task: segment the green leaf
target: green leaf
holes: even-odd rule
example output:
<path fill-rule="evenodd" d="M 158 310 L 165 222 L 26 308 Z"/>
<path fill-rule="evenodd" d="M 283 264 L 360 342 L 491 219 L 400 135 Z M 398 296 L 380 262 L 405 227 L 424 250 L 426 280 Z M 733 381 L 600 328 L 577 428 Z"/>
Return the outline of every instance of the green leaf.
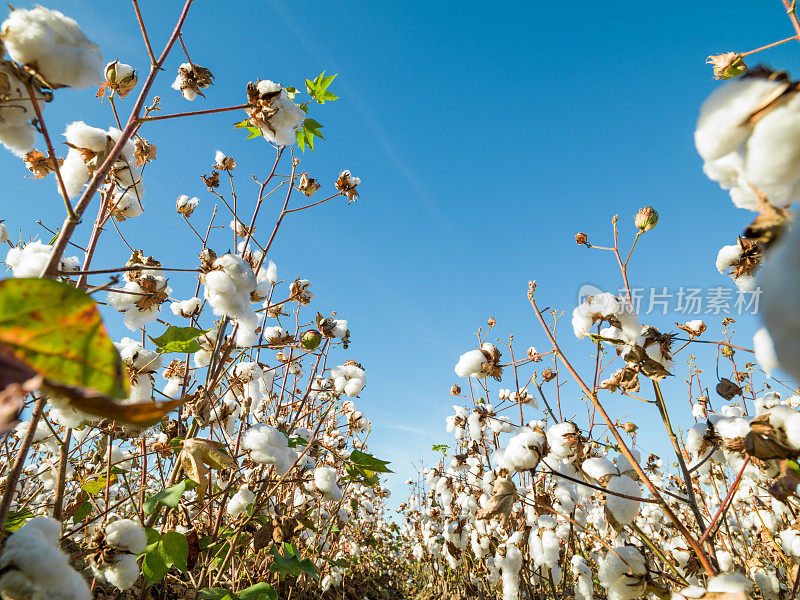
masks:
<path fill-rule="evenodd" d="M 0 281 L 0 344 L 15 357 L 46 378 L 65 385 L 92 389 L 112 398 L 126 398 L 129 394 L 129 386 L 122 361 L 105 329 L 95 301 L 85 292 L 65 283 L 49 279 L 27 278 L 13 278 Z"/>
<path fill-rule="evenodd" d="M 34 515 L 29 509 L 23 509 L 19 511 L 9 511 L 5 526 L 6 531 L 13 532 L 21 528 L 27 520 L 34 517 Z"/>
<path fill-rule="evenodd" d="M 320 104 L 324 104 L 325 101 L 332 101 L 339 98 L 331 92 L 326 90 L 338 75 L 325 76 L 325 71 L 324 71 L 312 81 L 308 79 L 305 80 L 307 90 L 310 96 L 316 100 Z"/>
<path fill-rule="evenodd" d="M 269 583 L 261 582 L 240 591 L 237 595 L 240 600 L 277 600 L 277 593 Z"/>
<path fill-rule="evenodd" d="M 309 559 L 305 559 L 300 562 L 300 568 L 306 573 L 312 577 L 313 579 L 318 580 L 319 578 L 316 568 L 313 562 Z"/>
<path fill-rule="evenodd" d="M 85 481 L 84 482 L 81 487 L 84 491 L 93 496 L 97 496 L 100 492 L 105 490 L 106 486 L 106 476 L 105 474 L 96 479 Z M 111 484 L 115 483 L 117 480 L 116 474 L 111 473 Z"/>
<path fill-rule="evenodd" d="M 142 562 L 142 572 L 148 582 L 148 585 L 161 581 L 166 575 L 169 570 L 162 557 L 156 553 L 146 553 Z"/>
<path fill-rule="evenodd" d="M 211 331 L 192 327 L 185 327 L 169 326 L 165 333 L 156 338 L 148 336 L 151 341 L 156 344 L 158 353 L 170 353 L 174 352 L 187 353 L 194 353 L 201 349 L 199 342 L 197 342 L 197 338 Z"/>
<path fill-rule="evenodd" d="M 187 570 L 188 548 L 188 542 L 185 536 L 175 531 L 165 532 L 160 541 L 160 552 L 165 563 L 169 566 L 174 566 L 185 574 Z"/>
<path fill-rule="evenodd" d="M 237 600 L 238 596 L 224 588 L 218 587 L 206 588 L 200 591 L 200 595 L 203 600 Z"/>
<path fill-rule="evenodd" d="M 73 523 L 77 523 L 82 521 L 90 515 L 93 507 L 91 503 L 86 501 L 79 505 L 72 517 Z"/>
<path fill-rule="evenodd" d="M 298 444 L 299 445 L 306 446 L 310 443 L 301 436 L 294 436 L 288 439 L 288 447 L 292 448 L 296 448 Z"/>
<path fill-rule="evenodd" d="M 319 131 L 324 126 L 312 118 L 309 117 L 305 120 L 303 125 L 304 129 L 311 133 L 311 134 L 324 140 L 325 139 Z"/>
<path fill-rule="evenodd" d="M 246 139 L 252 139 L 261 136 L 261 131 L 256 127 L 252 123 L 248 118 L 244 120 L 234 124 L 234 128 L 239 128 L 246 129 L 249 134 Z"/>
<path fill-rule="evenodd" d="M 190 479 L 184 479 L 184 480 L 157 493 L 146 500 L 143 506 L 145 513 L 152 514 L 155 510 L 155 504 L 159 503 L 172 508 L 177 507 L 181 497 L 185 491 L 196 488 L 198 484 Z"/>
<path fill-rule="evenodd" d="M 297 144 L 304 153 L 305 150 L 305 131 L 301 128 L 295 130 Z"/>
<path fill-rule="evenodd" d="M 385 466 L 391 463 L 390 462 L 379 459 L 369 454 L 357 450 L 353 450 L 348 460 L 354 465 L 364 470 L 380 473 L 394 473 Z"/>
<path fill-rule="evenodd" d="M 289 99 L 294 100 L 295 97 L 298 92 L 298 91 L 295 87 L 289 86 L 291 87 L 286 87 L 284 88 L 286 92 Z"/>
<path fill-rule="evenodd" d="M 160 536 L 156 530 L 148 527 L 145 531 L 148 544 L 143 554 L 142 571 L 149 584 L 162 580 L 173 565 L 185 574 L 187 568 L 188 548 L 188 542 L 182 534 L 172 531 Z"/>

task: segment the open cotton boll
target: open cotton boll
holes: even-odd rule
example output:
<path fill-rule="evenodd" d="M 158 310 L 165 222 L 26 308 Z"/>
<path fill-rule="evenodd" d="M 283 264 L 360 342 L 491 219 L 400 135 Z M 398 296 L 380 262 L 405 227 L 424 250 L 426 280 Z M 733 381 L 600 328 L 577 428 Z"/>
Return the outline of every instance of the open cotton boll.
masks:
<path fill-rule="evenodd" d="M 510 438 L 507 446 L 504 450 L 502 456 L 503 463 L 511 470 L 522 471 L 536 468 L 543 452 L 546 441 L 545 435 L 539 431 L 523 428 L 518 434 Z"/>
<path fill-rule="evenodd" d="M 592 572 L 585 558 L 577 554 L 572 556 L 571 563 L 572 570 L 575 580 L 573 587 L 574 600 L 593 600 L 593 589 Z"/>
<path fill-rule="evenodd" d="M 51 256 L 53 247 L 35 239 L 21 247 L 10 248 L 6 256 L 5 263 L 11 268 L 14 277 L 23 278 L 36 278 L 40 277 Z M 59 262 L 59 271 L 75 271 L 75 265 L 82 262 L 76 257 L 63 257 Z"/>
<path fill-rule="evenodd" d="M 48 261 L 52 252 L 52 246 L 43 243 L 37 240 L 27 243 L 23 248 L 12 248 L 8 251 L 5 261 L 7 265 L 11 267 L 14 277 L 27 278 L 31 278 L 40 277 L 42 272 Z"/>
<path fill-rule="evenodd" d="M 518 600 L 519 594 L 519 572 L 521 568 L 523 558 L 521 550 L 509 539 L 505 546 L 502 547 L 505 552 L 502 556 L 500 549 L 495 557 L 495 566 L 501 570 L 503 586 L 503 600 Z"/>
<path fill-rule="evenodd" d="M 790 231 L 772 252 L 760 276 L 760 286 L 763 291 L 762 310 L 763 317 L 773 341 L 778 360 L 784 369 L 790 373 L 796 380 L 800 380 L 800 314 L 797 309 L 800 304 L 800 228 L 794 227 Z"/>
<path fill-rule="evenodd" d="M 228 503 L 226 509 L 228 514 L 232 516 L 236 516 L 245 512 L 248 506 L 253 503 L 255 499 L 255 495 L 249 488 L 247 484 L 243 484 L 239 489 L 231 498 Z"/>
<path fill-rule="evenodd" d="M 331 369 L 330 376 L 333 381 L 335 391 L 338 393 L 343 393 L 349 397 L 357 397 L 365 386 L 366 376 L 364 369 L 355 364 L 346 364 L 335 367 Z"/>
<path fill-rule="evenodd" d="M 251 459 L 259 463 L 273 465 L 283 475 L 295 460 L 290 456 L 287 439 L 284 434 L 275 428 L 265 424 L 256 424 L 244 432 L 242 436 L 242 448 L 249 452 Z"/>
<path fill-rule="evenodd" d="M 69 556 L 57 547 L 62 528 L 59 522 L 48 517 L 38 517 L 28 521 L 6 540 L 0 559 L 0 595 L 11 600 L 33 598 L 39 598 L 51 600 L 90 600 L 91 594 L 88 585 L 82 577 L 69 566 Z"/>
<path fill-rule="evenodd" d="M 643 595 L 647 585 L 646 578 L 647 570 L 644 557 L 637 549 L 631 546 L 624 546 L 611 549 L 599 563 L 598 578 L 601 584 L 608 592 L 608 600 L 631 600 Z"/>
<path fill-rule="evenodd" d="M 189 318 L 200 313 L 201 299 L 194 297 L 183 301 L 179 301 L 171 303 L 170 308 L 173 314 L 180 317 Z"/>
<path fill-rule="evenodd" d="M 606 496 L 606 508 L 620 525 L 628 525 L 632 523 L 638 513 L 641 504 L 640 501 L 632 500 L 615 495 L 613 493 L 637 497 L 641 497 L 641 489 L 638 483 L 626 475 L 613 476 L 609 479 L 606 489 L 611 493 Z"/>
<path fill-rule="evenodd" d="M 98 152 L 103 152 L 109 149 L 109 138 L 108 134 L 105 130 L 91 126 L 82 121 L 76 121 L 67 125 L 65 129 L 64 136 L 70 145 Z"/>
<path fill-rule="evenodd" d="M 576 426 L 570 422 L 566 421 L 552 426 L 547 430 L 547 443 L 549 448 L 549 452 L 548 456 L 553 456 L 563 460 L 574 458 L 575 454 L 575 442 L 578 431 Z"/>
<path fill-rule="evenodd" d="M 800 97 L 795 96 L 789 103 L 771 110 L 759 120 L 747 142 L 747 155 L 745 173 L 748 181 L 764 192 L 773 204 L 783 204 L 792 202 L 797 198 L 787 195 L 800 177 Z"/>
<path fill-rule="evenodd" d="M 709 579 L 707 586 L 707 591 L 710 592 L 735 594 L 740 593 L 749 593 L 752 588 L 752 582 L 740 573 L 726 573 Z"/>
<path fill-rule="evenodd" d="M 619 475 L 617 468 L 611 460 L 601 457 L 592 457 L 584 461 L 581 466 L 581 470 L 589 477 L 596 481 L 601 482 L 611 476 Z"/>
<path fill-rule="evenodd" d="M 29 152 L 35 149 L 36 133 L 33 127 L 29 125 L 12 126 L 0 124 L 0 143 L 7 149 L 19 157 L 22 157 Z"/>
<path fill-rule="evenodd" d="M 0 79 L 4 80 L 5 95 L 9 100 L 0 102 L 0 142 L 10 151 L 20 157 L 33 150 L 36 138 L 36 131 L 30 122 L 37 117 L 31 101 L 24 99 L 29 97 L 29 93 L 25 85 L 9 67 L 0 65 Z M 37 96 L 40 102 L 43 102 L 43 97 Z"/>
<path fill-rule="evenodd" d="M 124 321 L 127 328 L 133 331 L 140 329 L 145 325 L 156 320 L 160 311 L 161 305 L 159 301 L 153 301 L 153 289 L 146 289 L 142 287 L 142 283 L 154 285 L 155 296 L 163 297 L 162 303 L 173 291 L 167 284 L 167 279 L 159 275 L 149 275 L 145 278 L 127 282 L 120 288 L 123 292 L 108 292 L 107 297 L 108 303 L 118 311 L 124 314 Z M 144 303 L 143 299 L 149 300 Z"/>
<path fill-rule="evenodd" d="M 3 43 L 8 54 L 14 61 L 34 67 L 50 85 L 85 88 L 103 81 L 103 62 L 100 48 L 89 40 L 74 20 L 57 11 L 38 6 L 32 10 L 18 9 L 12 11 L 0 27 Z"/>
<path fill-rule="evenodd" d="M 766 328 L 762 326 L 755 334 L 753 338 L 754 351 L 756 359 L 759 365 L 764 372 L 769 377 L 772 371 L 780 367 L 772 338 Z"/>
<path fill-rule="evenodd" d="M 780 82 L 758 77 L 737 78 L 716 88 L 702 105 L 695 132 L 695 144 L 699 154 L 705 161 L 717 159 L 737 149 L 750 135 L 751 129 L 739 126 L 768 94 L 782 85 Z"/>
<path fill-rule="evenodd" d="M 731 265 L 741 257 L 742 253 L 742 248 L 737 244 L 732 245 L 727 245 L 722 247 L 718 252 L 715 265 L 719 273 L 724 274 Z"/>
<path fill-rule="evenodd" d="M 476 378 L 485 377 L 482 373 L 483 369 L 483 363 L 486 362 L 486 358 L 482 351 L 475 349 L 467 352 L 461 355 L 454 369 L 456 374 L 460 377 L 471 377 Z"/>
<path fill-rule="evenodd" d="M 137 555 L 143 552 L 147 545 L 147 538 L 144 529 L 136 522 L 130 519 L 121 519 L 113 522 L 105 527 L 106 542 L 118 548 Z"/>
<path fill-rule="evenodd" d="M 337 502 L 342 499 L 342 491 L 338 485 L 338 472 L 334 467 L 322 466 L 314 469 L 313 482 L 314 489 L 321 494 L 324 500 Z"/>

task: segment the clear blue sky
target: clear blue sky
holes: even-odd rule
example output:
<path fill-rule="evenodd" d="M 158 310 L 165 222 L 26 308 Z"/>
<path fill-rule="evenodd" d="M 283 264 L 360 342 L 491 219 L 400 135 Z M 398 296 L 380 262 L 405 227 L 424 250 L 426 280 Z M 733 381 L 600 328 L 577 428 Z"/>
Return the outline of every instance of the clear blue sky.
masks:
<path fill-rule="evenodd" d="M 661 213 L 660 226 L 646 235 L 630 266 L 633 286 L 730 286 L 713 268 L 718 247 L 731 243 L 753 215 L 734 208 L 725 193 L 703 176 L 691 137 L 700 103 L 715 86 L 705 56 L 732 50 L 746 51 L 793 34 L 780 1 L 642 3 L 320 2 L 272 0 L 268 2 L 195 3 L 183 33 L 193 59 L 215 72 L 216 85 L 191 104 L 168 87 L 183 56 L 177 48 L 156 88 L 166 113 L 243 103 L 245 83 L 260 77 L 298 86 L 324 69 L 340 75 L 331 88 L 342 99 L 317 111 L 327 139 L 303 165 L 313 176 L 330 183 L 343 167 L 362 178 L 360 203 L 350 206 L 338 200 L 286 223 L 273 256 L 282 277 L 302 276 L 313 281 L 317 308 L 325 314 L 333 309 L 350 322 L 353 356 L 366 366 L 369 383 L 359 403 L 374 424 L 372 449 L 398 471 L 393 490 L 411 473 L 410 460 L 431 459 L 430 444 L 449 441 L 444 429 L 456 357 L 475 344 L 471 333 L 494 315 L 498 337 L 513 331 L 520 346 L 548 349 L 525 297 L 527 280 L 538 279 L 540 303 L 567 310 L 563 333 L 566 347 L 581 365 L 592 349 L 576 344 L 567 323 L 579 286 L 586 282 L 615 289 L 619 279 L 611 258 L 575 245 L 572 234 L 584 230 L 596 244 L 610 241 L 609 217 L 618 212 L 629 244 L 634 213 L 648 203 Z M 241 116 L 228 114 L 150 124 L 141 134 L 158 145 L 158 160 L 146 169 L 146 214 L 124 227 L 136 244 L 172 266 L 171 248 L 193 241 L 174 213 L 175 198 L 183 193 L 204 201 L 193 220 L 206 222 L 213 201 L 200 180 L 218 147 L 236 158 L 242 191 L 249 173 L 264 173 L 274 152 L 260 140 L 247 142 L 230 125 Z M 146 56 L 129 3 L 52 0 L 44 3 L 76 18 L 110 61 L 117 58 L 146 72 Z M 31 182 L 20 160 L 0 151 L 3 186 L 0 214 L 13 233 L 40 234 L 36 218 L 55 228 L 63 211 L 52 181 Z M 94 100 L 92 91 L 66 91 L 46 108 L 45 117 L 53 133 L 74 119 L 104 127 L 112 125 L 108 108 Z M 140 3 L 157 53 L 171 30 L 181 3 L 144 0 Z M 764 53 L 762 60 L 780 68 L 797 68 L 800 46 L 788 45 Z M 651 407 L 632 406 L 615 396 L 607 402 L 615 417 L 656 418 Z M 108 254 L 95 257 L 95 267 L 115 266 L 123 254 L 112 230 Z M 673 384 L 678 422 L 689 418 L 681 388 Z M 739 341 L 749 346 L 754 322 L 743 319 Z M 682 317 L 667 315 L 651 322 L 665 330 Z M 707 364 L 706 385 L 714 386 L 713 363 Z M 581 413 L 573 390 L 564 402 Z M 119 105 L 126 115 L 136 93 Z M 719 319 L 707 318 L 716 337 Z"/>

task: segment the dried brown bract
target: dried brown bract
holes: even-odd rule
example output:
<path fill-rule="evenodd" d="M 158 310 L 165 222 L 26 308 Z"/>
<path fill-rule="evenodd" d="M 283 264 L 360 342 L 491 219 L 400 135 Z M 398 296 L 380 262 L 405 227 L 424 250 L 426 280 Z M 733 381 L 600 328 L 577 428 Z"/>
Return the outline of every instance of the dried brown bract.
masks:
<path fill-rule="evenodd" d="M 34 150 L 25 155 L 24 160 L 26 167 L 31 171 L 34 179 L 42 179 L 49 173 L 55 171 L 56 167 L 53 160 L 40 151 Z M 63 163 L 63 159 L 58 159 L 58 163 L 59 167 Z"/>

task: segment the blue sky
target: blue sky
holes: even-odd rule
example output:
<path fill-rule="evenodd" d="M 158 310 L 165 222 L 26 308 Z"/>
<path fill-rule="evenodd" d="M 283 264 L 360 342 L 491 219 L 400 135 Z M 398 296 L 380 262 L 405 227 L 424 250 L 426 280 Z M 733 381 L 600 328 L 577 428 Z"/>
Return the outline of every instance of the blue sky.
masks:
<path fill-rule="evenodd" d="M 731 243 L 753 216 L 732 206 L 725 192 L 704 177 L 691 138 L 700 103 L 715 86 L 705 57 L 730 50 L 746 51 L 793 34 L 780 2 L 671 2 L 668 7 L 638 2 L 571 3 L 399 2 L 270 2 L 195 3 L 183 33 L 193 61 L 214 71 L 217 84 L 192 104 L 168 87 L 183 56 L 175 50 L 153 92 L 161 96 L 165 113 L 240 104 L 246 83 L 259 77 L 297 86 L 324 69 L 339 76 L 331 88 L 342 99 L 315 112 L 328 140 L 304 158 L 304 168 L 329 186 L 343 167 L 362 179 L 360 203 L 349 206 L 339 199 L 286 222 L 273 255 L 282 277 L 311 279 L 318 309 L 348 318 L 353 339 L 351 354 L 366 366 L 369 384 L 358 403 L 373 422 L 372 449 L 399 472 L 391 488 L 399 493 L 413 461 L 432 460 L 431 443 L 449 442 L 444 426 L 457 356 L 475 345 L 472 333 L 494 315 L 498 338 L 513 332 L 520 348 L 548 349 L 525 296 L 528 279 L 537 279 L 539 303 L 567 311 L 561 332 L 566 348 L 581 366 L 589 364 L 590 344 L 575 342 L 567 322 L 581 284 L 617 289 L 620 278 L 611 256 L 574 245 L 573 234 L 584 230 L 599 245 L 610 241 L 610 216 L 619 213 L 625 247 L 633 238 L 632 216 L 645 203 L 661 212 L 661 224 L 645 236 L 629 266 L 633 286 L 732 286 L 713 269 L 718 247 Z M 218 147 L 237 159 L 242 197 L 254 198 L 246 176 L 268 170 L 273 152 L 262 140 L 248 141 L 230 125 L 242 116 L 227 114 L 149 124 L 141 133 L 158 147 L 159 160 L 147 168 L 145 214 L 123 228 L 131 231 L 132 243 L 173 266 L 172 249 L 193 242 L 173 211 L 179 194 L 198 195 L 203 202 L 192 219 L 206 223 L 213 201 L 200 180 Z M 146 72 L 146 57 L 130 4 L 53 0 L 45 4 L 76 18 L 110 61 L 117 58 Z M 2 151 L 3 189 L 0 214 L 12 231 L 49 238 L 34 222 L 40 218 L 52 229 L 60 224 L 62 207 L 52 181 L 32 182 L 20 161 Z M 44 116 L 55 134 L 74 119 L 105 128 L 112 125 L 108 106 L 95 101 L 92 92 L 59 91 Z M 141 6 L 157 54 L 170 32 L 181 3 L 142 1 Z M 630 415 L 642 424 L 656 417 L 653 409 L 610 396 L 607 403 L 615 418 Z M 764 52 L 758 60 L 790 71 L 797 66 L 797 43 Z M 665 386 L 679 422 L 690 423 L 685 395 L 679 381 Z M 124 249 L 111 231 L 106 252 L 93 261 L 97 268 L 117 265 Z M 749 346 L 756 321 L 741 319 L 739 342 Z M 564 389 L 564 405 L 582 412 L 576 391 Z M 681 315 L 657 316 L 651 323 L 667 330 Z M 716 340 L 720 318 L 705 317 Z M 706 366 L 706 385 L 714 386 L 713 361 Z M 274 215 L 266 213 L 260 231 L 269 228 Z M 126 115 L 136 93 L 119 106 Z M 111 326 L 118 337 L 128 332 Z"/>

